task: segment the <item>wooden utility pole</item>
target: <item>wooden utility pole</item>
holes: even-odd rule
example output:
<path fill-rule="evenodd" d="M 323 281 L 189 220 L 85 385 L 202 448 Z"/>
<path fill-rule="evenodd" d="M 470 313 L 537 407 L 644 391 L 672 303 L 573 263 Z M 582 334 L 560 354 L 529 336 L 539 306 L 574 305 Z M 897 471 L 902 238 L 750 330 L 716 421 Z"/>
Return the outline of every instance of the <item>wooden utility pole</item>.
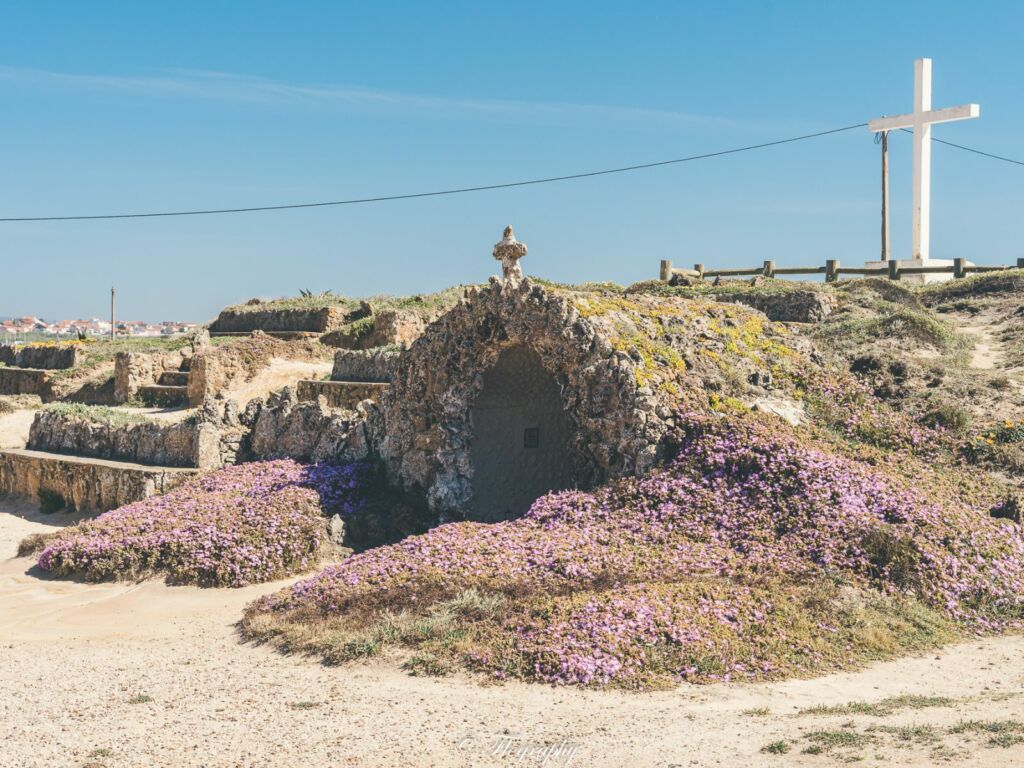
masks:
<path fill-rule="evenodd" d="M 111 324 L 110 333 L 111 340 L 115 340 L 115 288 L 111 287 L 111 293 L 110 326 Z"/>
<path fill-rule="evenodd" d="M 881 131 L 882 160 L 882 205 L 881 228 L 881 261 L 888 261 L 891 253 L 889 218 L 889 173 L 888 150 L 888 131 Z"/>

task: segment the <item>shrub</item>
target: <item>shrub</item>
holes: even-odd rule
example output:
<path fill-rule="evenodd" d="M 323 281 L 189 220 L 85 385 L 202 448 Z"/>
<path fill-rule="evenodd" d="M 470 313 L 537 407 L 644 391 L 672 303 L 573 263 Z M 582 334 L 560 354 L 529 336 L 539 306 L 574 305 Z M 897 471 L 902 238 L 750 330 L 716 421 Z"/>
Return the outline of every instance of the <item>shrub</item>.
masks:
<path fill-rule="evenodd" d="M 971 420 L 970 414 L 966 409 L 947 403 L 935 405 L 921 416 L 920 422 L 932 428 L 940 427 L 956 432 L 963 432 L 969 427 Z"/>
<path fill-rule="evenodd" d="M 81 574 L 88 580 L 166 573 L 172 581 L 204 585 L 237 587 L 302 572 L 315 564 L 326 535 L 324 511 L 351 514 L 361 504 L 362 465 L 303 465 L 287 460 L 237 465 L 194 479 L 164 495 L 130 504 L 59 533 L 39 555 L 39 567 L 59 575 Z"/>

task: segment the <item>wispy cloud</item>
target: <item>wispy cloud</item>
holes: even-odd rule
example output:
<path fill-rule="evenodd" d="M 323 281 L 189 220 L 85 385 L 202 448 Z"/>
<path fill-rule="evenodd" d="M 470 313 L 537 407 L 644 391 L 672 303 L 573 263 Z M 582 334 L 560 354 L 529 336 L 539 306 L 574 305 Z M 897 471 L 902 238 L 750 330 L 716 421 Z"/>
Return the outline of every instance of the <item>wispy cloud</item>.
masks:
<path fill-rule="evenodd" d="M 343 85 L 309 85 L 228 73 L 197 70 L 166 70 L 150 75 L 94 75 L 0 66 L 0 83 L 46 88 L 65 88 L 123 93 L 150 98 L 198 99 L 268 106 L 301 106 L 357 112 L 386 112 L 438 117 L 473 117 L 486 120 L 525 122 L 551 122 L 587 120 L 640 121 L 726 127 L 735 127 L 739 122 L 722 117 L 639 107 L 562 102 L 525 101 L 445 97 Z"/>

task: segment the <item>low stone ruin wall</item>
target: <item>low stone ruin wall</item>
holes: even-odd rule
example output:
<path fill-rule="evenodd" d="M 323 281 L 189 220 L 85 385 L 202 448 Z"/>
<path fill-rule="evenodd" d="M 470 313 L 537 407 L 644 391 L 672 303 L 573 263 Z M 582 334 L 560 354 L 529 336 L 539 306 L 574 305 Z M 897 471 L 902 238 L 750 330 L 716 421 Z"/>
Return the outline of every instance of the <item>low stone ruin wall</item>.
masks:
<path fill-rule="evenodd" d="M 370 453 L 365 427 L 365 414 L 349 414 L 320 407 L 318 402 L 300 402 L 291 388 L 286 388 L 280 392 L 272 394 L 266 402 L 256 400 L 249 404 L 242 419 L 251 425 L 246 454 L 252 459 L 291 458 L 301 461 L 354 460 L 367 458 Z"/>
<path fill-rule="evenodd" d="M 309 380 L 299 380 L 297 384 L 297 396 L 300 401 L 315 401 L 322 397 L 328 407 L 353 410 L 361 402 L 368 400 L 377 400 L 390 385 L 386 383 L 374 382 L 327 381 Z"/>
<path fill-rule="evenodd" d="M 52 370 L 74 368 L 77 364 L 81 356 L 81 346 L 76 344 L 65 345 L 28 345 L 16 347 L 12 345 L 0 345 L 0 362 L 6 365 L 27 368 Z"/>
<path fill-rule="evenodd" d="M 832 313 L 838 305 L 833 294 L 809 290 L 800 290 L 775 293 L 761 293 L 751 292 L 735 293 L 729 292 L 714 295 L 714 299 L 721 302 L 743 304 L 764 313 L 769 319 L 778 322 L 789 322 L 812 323 L 821 321 Z"/>
<path fill-rule="evenodd" d="M 151 467 L 76 457 L 60 457 L 28 450 L 0 450 L 0 495 L 18 496 L 51 503 L 58 497 L 67 506 L 81 512 L 102 512 L 167 491 L 194 475 L 197 470 Z"/>
<path fill-rule="evenodd" d="M 49 377 L 47 371 L 38 369 L 17 368 L 2 366 L 0 370 L 0 395 L 42 395 L 46 386 Z"/>
<path fill-rule="evenodd" d="M 213 421 L 191 420 L 175 423 L 154 421 L 114 425 L 96 422 L 58 411 L 43 409 L 37 413 L 31 428 L 27 447 L 32 450 L 166 467 L 215 468 L 234 462 L 241 444 L 241 430 L 226 429 Z"/>
<path fill-rule="evenodd" d="M 308 332 L 323 333 L 339 327 L 346 322 L 353 311 L 341 306 L 331 306 L 317 309 L 253 309 L 245 310 L 229 308 L 222 311 L 217 318 L 209 327 L 210 333 L 247 333 L 257 330 L 268 332 Z"/>
<path fill-rule="evenodd" d="M 369 382 L 391 382 L 398 365 L 399 352 L 390 350 L 348 350 L 342 349 L 335 353 L 331 380 L 336 381 Z"/>

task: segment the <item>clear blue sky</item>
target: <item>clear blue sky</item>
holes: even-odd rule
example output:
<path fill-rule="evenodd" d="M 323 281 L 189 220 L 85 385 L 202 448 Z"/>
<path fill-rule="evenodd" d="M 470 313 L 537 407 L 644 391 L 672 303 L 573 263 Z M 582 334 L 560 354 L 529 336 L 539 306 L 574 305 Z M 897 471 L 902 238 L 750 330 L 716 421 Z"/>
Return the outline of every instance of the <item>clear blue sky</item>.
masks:
<path fill-rule="evenodd" d="M 0 216 L 63 215 L 276 204 L 390 194 L 531 178 L 665 159 L 775 139 L 911 111 L 914 57 L 933 57 L 935 107 L 980 102 L 982 119 L 937 127 L 935 136 L 1014 157 L 1024 157 L 1024 101 L 1021 97 L 1024 4 L 1017 2 L 840 3 L 804 2 L 373 2 L 36 2 L 0 4 Z M 529 246 L 525 271 L 560 281 L 611 280 L 626 283 L 656 275 L 659 258 L 714 264 L 860 262 L 878 254 L 878 150 L 866 129 L 779 148 L 623 175 L 495 192 L 341 208 L 134 221 L 0 224 L 0 315 L 103 316 L 111 283 L 118 285 L 122 318 L 204 320 L 238 300 L 329 289 L 352 295 L 426 292 L 456 283 L 481 281 L 498 270 L 489 250 L 508 222 Z M 999 263 L 1024 255 L 1019 223 L 1024 206 L 1024 169 L 936 145 L 933 161 L 933 255 Z M 909 251 L 910 137 L 892 139 L 895 254 Z"/>

